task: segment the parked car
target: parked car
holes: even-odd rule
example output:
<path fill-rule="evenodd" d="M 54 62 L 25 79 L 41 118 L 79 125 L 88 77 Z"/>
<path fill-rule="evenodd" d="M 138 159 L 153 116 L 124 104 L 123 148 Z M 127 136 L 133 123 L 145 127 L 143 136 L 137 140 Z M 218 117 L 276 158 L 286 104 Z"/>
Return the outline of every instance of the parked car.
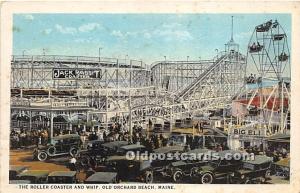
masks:
<path fill-rule="evenodd" d="M 204 149 L 195 149 L 185 153 L 187 157 L 185 158 L 189 157 L 194 159 L 187 159 L 174 162 L 171 163 L 167 166 L 162 174 L 165 176 L 168 176 L 172 178 L 173 182 L 180 182 L 186 178 L 192 179 L 197 176 L 197 172 L 199 168 L 199 167 L 203 166 L 208 162 L 202 158 L 198 157 L 198 159 L 196 156 L 205 154 L 212 150 Z M 191 157 L 194 156 L 196 157 Z"/>
<path fill-rule="evenodd" d="M 216 181 L 217 180 L 225 180 L 229 183 L 230 177 L 234 171 L 238 170 L 241 166 L 242 164 L 242 156 L 240 160 L 232 159 L 226 159 L 226 154 L 230 154 L 233 155 L 239 153 L 237 154 L 242 154 L 242 152 L 231 150 L 226 150 L 221 152 L 217 152 L 214 157 L 217 159 L 210 161 L 209 161 L 207 165 L 202 166 L 198 168 L 197 173 L 197 177 L 199 177 L 200 181 L 200 183 L 205 184 L 210 184 Z"/>
<path fill-rule="evenodd" d="M 51 172 L 48 176 L 48 183 L 63 184 L 72 184 L 77 183 L 76 175 L 76 171 L 53 171 L 55 172 Z"/>
<path fill-rule="evenodd" d="M 27 170 L 29 171 L 25 171 L 17 175 L 18 180 L 26 180 L 30 181 L 30 184 L 42 184 L 47 182 L 47 178 L 50 172 L 49 171 L 41 170 Z"/>
<path fill-rule="evenodd" d="M 81 151 L 79 155 L 79 160 L 80 166 L 77 167 L 81 167 L 86 168 L 92 167 L 94 168 L 102 164 L 103 161 L 109 156 L 116 155 L 118 152 L 120 147 L 128 145 L 128 141 L 116 141 L 104 143 L 103 142 L 99 140 L 88 142 L 87 151 Z"/>
<path fill-rule="evenodd" d="M 9 168 L 9 180 L 17 180 L 17 175 L 21 173 L 21 172 L 28 171 L 26 170 L 30 167 L 26 166 L 16 165 L 11 165 Z"/>
<path fill-rule="evenodd" d="M 87 151 L 91 154 L 98 155 L 100 154 L 102 149 L 101 148 L 103 143 L 104 145 L 104 141 L 102 140 L 91 140 L 93 141 L 89 141 L 87 144 Z"/>
<path fill-rule="evenodd" d="M 107 158 L 106 162 L 107 169 L 111 172 L 117 172 L 117 178 L 121 181 L 126 181 L 124 182 L 130 181 L 134 181 L 139 180 L 137 181 L 148 183 L 152 183 L 153 181 L 153 172 L 151 168 L 151 165 L 150 160 L 144 159 L 141 157 L 135 157 L 135 159 L 130 160 L 125 156 L 111 156 Z"/>
<path fill-rule="evenodd" d="M 120 147 L 128 145 L 128 142 L 126 141 L 115 141 L 111 142 L 105 143 L 101 145 L 101 148 L 103 152 L 102 151 L 102 155 L 109 156 L 116 155 L 118 150 L 119 150 Z"/>
<path fill-rule="evenodd" d="M 269 157 L 262 155 L 257 155 L 254 160 L 247 160 L 243 161 L 243 164 L 241 168 L 235 171 L 234 172 L 231 178 L 231 182 L 233 183 L 246 184 L 256 184 L 265 183 L 269 178 L 271 174 L 271 170 L 270 169 L 273 159 Z"/>
<path fill-rule="evenodd" d="M 185 138 L 187 138 L 186 134 L 176 133 L 172 133 L 168 140 L 168 145 L 173 146 L 175 145 L 184 146 L 186 145 L 187 139 Z"/>
<path fill-rule="evenodd" d="M 272 164 L 271 169 L 272 172 L 270 173 L 272 174 L 268 180 L 265 182 L 268 184 L 287 184 L 289 183 L 290 175 L 290 158 L 284 158 Z"/>
<path fill-rule="evenodd" d="M 146 149 L 145 146 L 138 144 L 129 144 L 131 145 L 127 145 L 119 147 L 118 151 L 117 149 L 117 154 L 120 155 L 126 155 L 127 152 L 131 152 L 138 153 L 136 152 L 143 153 L 147 150 Z"/>
<path fill-rule="evenodd" d="M 166 157 L 169 154 L 181 153 L 185 151 L 185 147 L 183 146 L 166 146 L 156 149 L 153 150 L 153 153 L 158 154 L 164 154 Z M 157 160 L 159 159 L 153 160 L 152 159 L 151 166 L 152 167 L 154 172 L 159 172 L 159 173 L 164 171 L 166 166 L 173 162 L 177 160 L 174 158 L 169 158 L 171 159 Z"/>
<path fill-rule="evenodd" d="M 115 172 L 97 172 L 87 178 L 84 182 L 86 184 L 113 184 L 117 183 L 117 173 Z"/>
<path fill-rule="evenodd" d="M 30 184 L 30 181 L 28 180 L 9 180 L 9 184 Z"/>
<path fill-rule="evenodd" d="M 38 147 L 38 148 L 34 150 L 33 154 L 34 158 L 36 158 L 40 161 L 44 161 L 48 159 L 49 157 L 53 157 L 63 155 L 67 155 L 76 156 L 78 153 L 82 144 L 82 142 L 79 135 L 75 134 L 66 134 L 68 135 L 63 135 L 57 136 L 53 138 L 51 143 L 50 143 L 45 146 Z"/>

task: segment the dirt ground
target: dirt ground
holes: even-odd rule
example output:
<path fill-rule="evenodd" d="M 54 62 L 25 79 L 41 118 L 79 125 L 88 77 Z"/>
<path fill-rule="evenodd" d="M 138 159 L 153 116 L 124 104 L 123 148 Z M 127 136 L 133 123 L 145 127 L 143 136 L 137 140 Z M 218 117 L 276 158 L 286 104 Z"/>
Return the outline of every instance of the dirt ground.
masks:
<path fill-rule="evenodd" d="M 59 165 L 54 163 L 50 163 L 53 161 L 42 162 L 37 160 L 33 160 L 33 158 L 32 154 L 33 150 L 25 150 L 21 149 L 23 150 L 11 150 L 10 153 L 10 165 L 20 165 L 29 166 L 30 168 L 30 170 L 40 170 L 59 171 L 69 171 L 69 169 L 64 165 Z"/>
<path fill-rule="evenodd" d="M 19 150 L 10 150 L 10 165 L 15 165 L 30 166 L 29 170 L 46 170 L 50 172 L 55 171 L 69 171 L 71 170 L 67 167 L 68 159 L 70 158 L 66 157 L 56 158 L 55 159 L 47 160 L 46 162 L 42 162 L 37 160 L 33 160 L 33 155 L 32 157 L 33 150 L 29 149 L 31 150 L 25 149 L 27 150 L 21 149 L 17 149 Z M 79 179 L 79 181 L 83 181 L 85 178 L 85 173 L 80 171 L 77 175 L 77 179 Z"/>

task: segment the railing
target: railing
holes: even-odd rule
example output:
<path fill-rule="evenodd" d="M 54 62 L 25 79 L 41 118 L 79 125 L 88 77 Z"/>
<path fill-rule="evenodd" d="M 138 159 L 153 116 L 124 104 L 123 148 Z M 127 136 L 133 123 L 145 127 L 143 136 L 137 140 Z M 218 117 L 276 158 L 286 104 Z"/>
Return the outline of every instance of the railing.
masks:
<path fill-rule="evenodd" d="M 69 101 L 71 102 L 52 102 L 52 107 L 88 107 L 88 103 L 86 102 L 73 102 Z"/>
<path fill-rule="evenodd" d="M 141 60 L 121 59 L 114 58 L 100 57 L 79 56 L 71 56 L 51 55 L 13 55 L 11 61 L 14 62 L 30 62 L 34 61 L 37 62 L 47 62 L 78 63 L 93 63 L 104 64 L 108 64 L 116 66 L 124 66 L 131 67 L 129 66 L 135 67 L 146 68 L 147 65 L 143 62 Z"/>
<path fill-rule="evenodd" d="M 13 99 L 11 100 L 11 104 L 12 106 L 27 107 L 54 107 L 52 108 L 59 107 L 88 107 L 88 105 L 87 101 L 50 101 L 51 100 L 41 102 L 37 101 L 32 101 L 21 99 Z"/>
<path fill-rule="evenodd" d="M 182 97 L 188 92 L 195 87 L 200 80 L 201 80 L 217 66 L 220 65 L 218 64 L 224 60 L 222 59 L 225 59 L 227 55 L 223 55 L 221 56 L 216 58 L 214 64 L 213 64 L 209 67 L 197 78 L 187 87 L 178 94 L 178 97 Z"/>
<path fill-rule="evenodd" d="M 212 64 L 214 60 L 192 60 L 190 61 L 159 61 L 152 63 L 150 68 L 152 69 L 156 67 L 156 66 L 161 64 L 163 65 L 167 64 L 165 65 L 170 65 L 185 64 L 207 64 L 211 63 Z"/>

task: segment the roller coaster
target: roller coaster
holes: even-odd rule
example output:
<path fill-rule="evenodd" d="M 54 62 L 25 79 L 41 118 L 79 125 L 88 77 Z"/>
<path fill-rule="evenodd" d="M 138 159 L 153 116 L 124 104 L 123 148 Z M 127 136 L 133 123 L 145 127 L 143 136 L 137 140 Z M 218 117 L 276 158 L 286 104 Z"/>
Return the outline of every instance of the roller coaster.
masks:
<path fill-rule="evenodd" d="M 72 124 L 80 124 L 86 127 L 92 127 L 98 124 L 108 125 L 117 117 L 126 122 L 130 129 L 134 124 L 146 122 L 150 118 L 162 119 L 172 124 L 176 118 L 189 117 L 202 113 L 231 105 L 233 99 L 239 96 L 245 85 L 244 79 L 247 65 L 247 56 L 240 53 L 238 44 L 232 38 L 225 46 L 225 50 L 219 53 L 213 58 L 209 60 L 185 61 L 158 61 L 149 66 L 141 61 L 135 60 L 97 57 L 42 55 L 13 55 L 11 61 L 11 101 L 12 127 L 32 128 L 40 126 L 49 128 L 52 132 L 54 127 L 60 127 L 62 122 L 64 127 L 72 127 Z M 261 51 L 249 48 L 249 56 Z M 275 60 L 283 62 L 284 56 L 280 57 Z"/>

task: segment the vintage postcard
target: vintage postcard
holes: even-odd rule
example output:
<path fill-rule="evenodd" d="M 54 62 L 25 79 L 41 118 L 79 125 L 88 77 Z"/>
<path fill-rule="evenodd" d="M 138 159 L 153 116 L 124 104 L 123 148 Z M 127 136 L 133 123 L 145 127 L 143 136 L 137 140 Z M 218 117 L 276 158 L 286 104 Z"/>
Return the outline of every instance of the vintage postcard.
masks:
<path fill-rule="evenodd" d="M 270 192 L 300 192 L 298 127 L 299 104 L 297 100 L 299 85 L 299 33 L 300 19 L 299 2 L 258 2 L 238 3 L 217 1 L 211 2 L 146 1 L 142 3 L 136 1 L 44 2 L 16 2 L 8 1 L 1 4 L 1 175 L 1 192 L 34 191 L 105 191 L 113 192 L 122 191 L 139 192 L 143 191 L 188 192 L 204 191 L 215 192 L 265 191 Z"/>

